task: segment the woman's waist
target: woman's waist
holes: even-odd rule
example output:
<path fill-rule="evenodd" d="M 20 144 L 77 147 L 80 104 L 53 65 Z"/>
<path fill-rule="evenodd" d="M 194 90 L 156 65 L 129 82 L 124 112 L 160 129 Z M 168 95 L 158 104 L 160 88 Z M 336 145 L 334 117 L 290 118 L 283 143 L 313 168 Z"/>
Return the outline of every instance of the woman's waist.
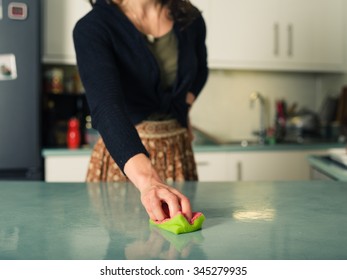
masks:
<path fill-rule="evenodd" d="M 171 118 L 172 119 L 160 120 L 145 120 L 135 126 L 140 136 L 158 137 L 169 136 L 177 134 L 183 133 L 187 130 L 175 119 Z"/>
<path fill-rule="evenodd" d="M 132 110 L 128 110 L 128 114 L 132 122 L 135 126 L 137 126 L 145 122 L 149 122 L 153 124 L 155 123 L 159 125 L 161 124 L 165 126 L 168 120 L 169 121 L 176 121 L 177 125 L 178 126 L 186 128 L 187 126 L 186 122 L 187 116 L 187 114 L 182 112 L 162 112 L 153 110 L 150 112 Z"/>

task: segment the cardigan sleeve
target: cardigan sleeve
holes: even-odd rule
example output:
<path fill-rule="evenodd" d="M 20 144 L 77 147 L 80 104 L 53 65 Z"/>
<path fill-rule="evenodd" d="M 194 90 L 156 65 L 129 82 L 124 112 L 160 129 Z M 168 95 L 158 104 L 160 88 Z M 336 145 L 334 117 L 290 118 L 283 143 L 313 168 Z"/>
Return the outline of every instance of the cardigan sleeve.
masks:
<path fill-rule="evenodd" d="M 78 68 L 86 93 L 87 100 L 91 113 L 93 125 L 99 132 L 110 154 L 124 173 L 124 166 L 130 158 L 139 153 L 148 154 L 139 137 L 135 127 L 125 109 L 124 97 L 120 81 L 120 77 L 116 59 L 112 51 L 109 41 L 98 26 L 82 19 L 76 25 L 73 32 L 73 36 Z"/>
<path fill-rule="evenodd" d="M 192 85 L 190 91 L 197 97 L 206 83 L 208 76 L 207 50 L 206 43 L 205 44 L 206 36 L 206 27 L 204 19 L 203 19 L 202 14 L 194 23 L 194 29 L 196 37 L 196 43 L 195 41 L 196 47 L 195 47 L 197 58 L 198 63 L 197 74 L 195 80 Z"/>

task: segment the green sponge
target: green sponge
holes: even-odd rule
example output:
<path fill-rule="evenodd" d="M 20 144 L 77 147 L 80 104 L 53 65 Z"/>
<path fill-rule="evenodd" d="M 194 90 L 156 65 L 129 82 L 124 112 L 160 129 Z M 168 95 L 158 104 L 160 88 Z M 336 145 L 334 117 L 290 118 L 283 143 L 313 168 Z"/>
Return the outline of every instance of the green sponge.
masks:
<path fill-rule="evenodd" d="M 189 222 L 182 213 L 180 213 L 175 216 L 171 218 L 166 219 L 161 222 L 154 221 L 150 219 L 149 221 L 151 225 L 153 225 L 176 234 L 187 233 L 195 231 L 200 230 L 205 219 L 205 216 L 200 212 L 194 212 L 192 218 Z"/>

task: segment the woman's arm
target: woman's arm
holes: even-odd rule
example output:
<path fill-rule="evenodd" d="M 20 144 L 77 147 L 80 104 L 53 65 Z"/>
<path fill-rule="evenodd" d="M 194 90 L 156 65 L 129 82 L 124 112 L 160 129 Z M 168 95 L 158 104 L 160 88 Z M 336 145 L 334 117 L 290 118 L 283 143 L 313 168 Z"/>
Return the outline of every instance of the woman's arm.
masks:
<path fill-rule="evenodd" d="M 87 18 L 77 23 L 74 30 L 74 40 L 78 69 L 86 92 L 86 96 L 92 117 L 93 125 L 99 132 L 108 150 L 115 161 L 122 171 L 128 159 L 139 153 L 148 154 L 126 110 L 124 93 L 122 87 L 119 67 L 107 33 L 102 25 L 99 26 L 97 22 L 92 21 Z"/>
<path fill-rule="evenodd" d="M 197 58 L 198 66 L 195 80 L 192 84 L 190 91 L 194 96 L 196 98 L 199 94 L 204 86 L 207 80 L 208 76 L 208 67 L 207 56 L 208 56 L 206 44 L 206 28 L 205 21 L 201 15 L 192 25 L 193 30 L 192 30 L 195 37 L 195 50 Z"/>

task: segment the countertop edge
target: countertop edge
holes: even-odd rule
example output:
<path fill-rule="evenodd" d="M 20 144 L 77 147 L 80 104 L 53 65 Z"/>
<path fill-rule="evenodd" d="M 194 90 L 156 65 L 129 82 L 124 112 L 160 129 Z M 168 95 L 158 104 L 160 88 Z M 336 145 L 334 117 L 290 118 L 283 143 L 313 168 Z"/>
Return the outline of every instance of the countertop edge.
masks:
<path fill-rule="evenodd" d="M 307 159 L 312 168 L 314 168 L 332 178 L 341 181 L 347 181 L 347 168 L 345 168 L 340 164 L 337 163 L 332 160 L 329 159 L 328 156 L 323 156 L 311 155 L 307 157 Z"/>
<path fill-rule="evenodd" d="M 251 145 L 244 147 L 240 145 L 193 145 L 193 151 L 198 153 L 211 152 L 254 152 L 277 151 L 299 151 L 320 150 L 336 148 L 345 148 L 346 144 L 333 143 L 322 143 L 318 144 L 288 144 L 266 145 Z M 89 148 L 70 149 L 66 148 L 44 148 L 41 153 L 43 157 L 54 156 L 79 156 L 90 155 L 93 149 Z"/>

